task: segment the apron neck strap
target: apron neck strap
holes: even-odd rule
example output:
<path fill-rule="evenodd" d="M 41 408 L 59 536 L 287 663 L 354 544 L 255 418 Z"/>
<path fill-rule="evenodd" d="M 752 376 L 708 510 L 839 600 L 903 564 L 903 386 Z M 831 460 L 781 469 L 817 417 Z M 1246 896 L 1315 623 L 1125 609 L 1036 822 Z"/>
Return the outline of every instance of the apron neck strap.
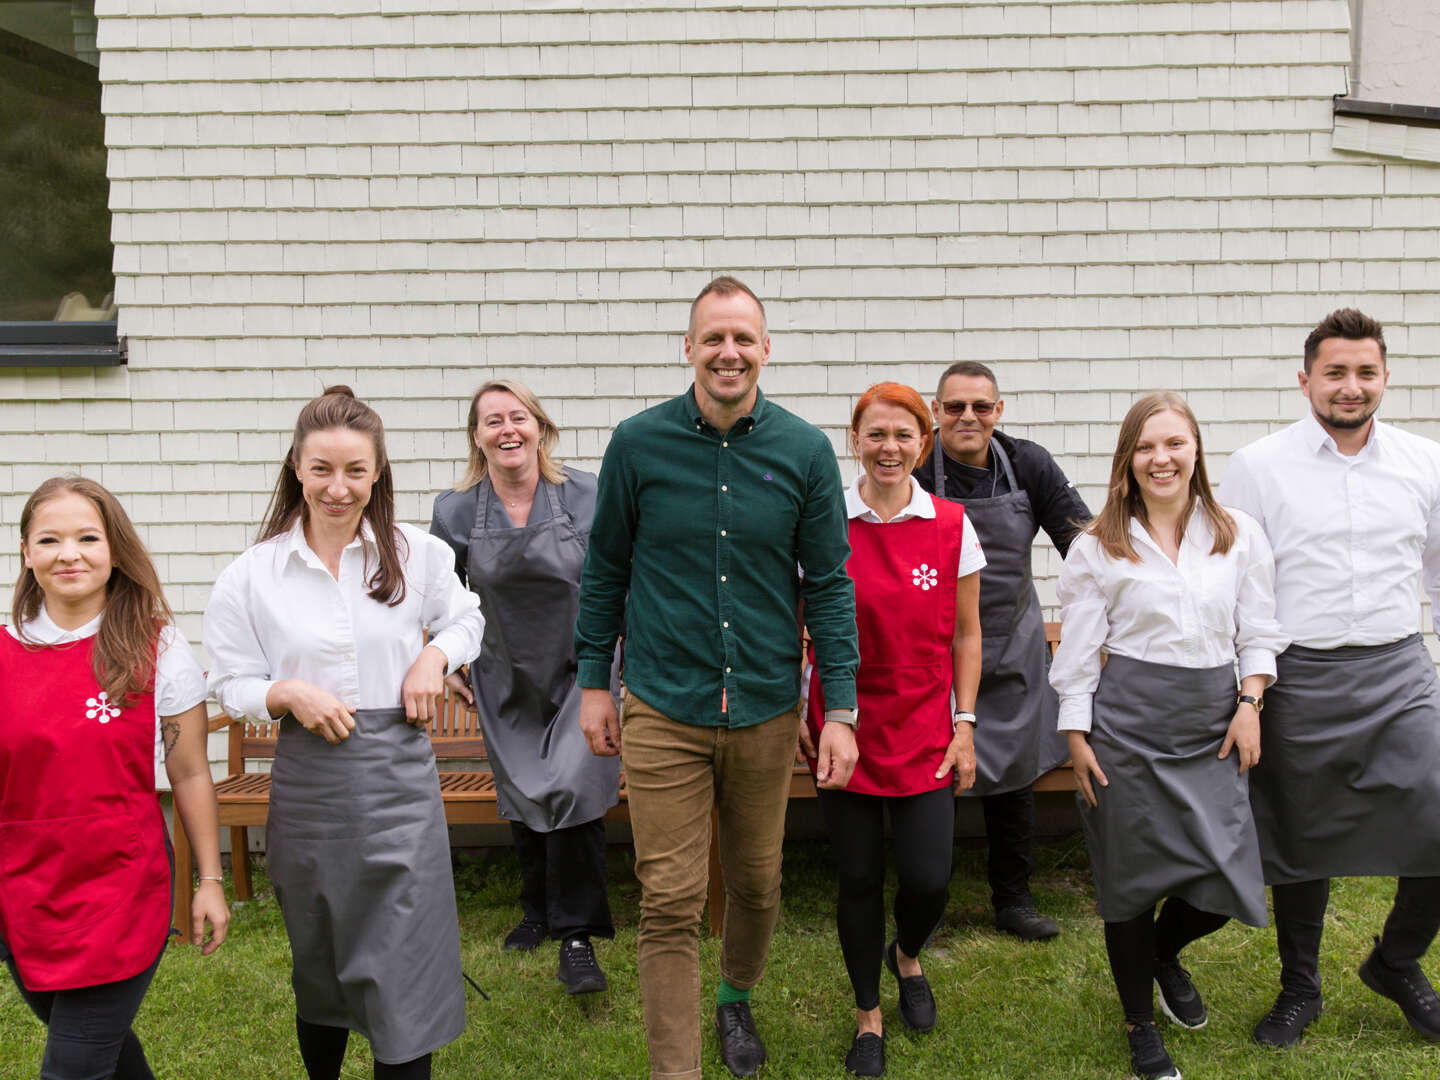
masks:
<path fill-rule="evenodd" d="M 990 496 L 994 498 L 997 481 L 1002 472 L 1011 491 L 1018 490 L 1013 469 L 1009 457 L 996 439 L 992 436 L 989 441 L 988 448 L 995 461 L 992 471 L 992 485 Z M 946 498 L 945 489 L 945 458 L 940 437 L 936 433 L 932 454 L 935 491 L 935 495 L 940 498 Z"/>
<path fill-rule="evenodd" d="M 488 477 L 480 483 L 476 509 L 476 527 L 483 528 L 488 520 L 488 508 L 494 490 L 492 481 Z M 563 503 L 558 497 L 556 486 L 547 482 L 542 475 L 537 482 L 537 489 L 545 492 L 552 520 L 559 520 L 563 512 Z"/>

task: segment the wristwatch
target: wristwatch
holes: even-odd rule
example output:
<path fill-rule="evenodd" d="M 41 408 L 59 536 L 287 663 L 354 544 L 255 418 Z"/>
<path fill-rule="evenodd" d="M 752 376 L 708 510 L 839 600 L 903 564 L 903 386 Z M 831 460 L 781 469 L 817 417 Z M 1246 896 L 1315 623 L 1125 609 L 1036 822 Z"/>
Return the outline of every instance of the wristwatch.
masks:
<path fill-rule="evenodd" d="M 837 722 L 850 727 L 854 730 L 858 730 L 858 709 L 835 708 L 837 709 L 827 709 L 824 714 L 824 723 Z"/>
<path fill-rule="evenodd" d="M 952 731 L 956 729 L 961 722 L 968 723 L 973 729 L 976 725 L 977 721 L 976 715 L 972 712 L 963 710 L 955 710 L 952 715 Z"/>
<path fill-rule="evenodd" d="M 1240 704 L 1250 704 L 1256 709 L 1257 714 L 1263 710 L 1264 705 L 1263 698 L 1258 698 L 1254 696 L 1242 694 L 1237 697 L 1237 706 Z"/>

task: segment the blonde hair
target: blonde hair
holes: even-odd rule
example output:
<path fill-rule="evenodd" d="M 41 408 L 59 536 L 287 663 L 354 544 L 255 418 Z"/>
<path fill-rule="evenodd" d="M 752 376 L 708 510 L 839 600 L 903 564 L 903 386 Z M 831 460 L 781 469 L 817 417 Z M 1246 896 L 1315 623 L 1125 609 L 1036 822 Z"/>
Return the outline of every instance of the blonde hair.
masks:
<path fill-rule="evenodd" d="M 553 484 L 563 483 L 566 479 L 559 460 L 550 456 L 558 440 L 558 429 L 531 390 L 520 382 L 508 379 L 494 379 L 483 384 L 474 393 L 470 404 L 466 426 L 468 449 L 468 460 L 465 473 L 455 487 L 455 491 L 466 491 L 483 481 L 488 474 L 488 463 L 476 440 L 479 420 L 479 403 L 484 394 L 494 391 L 500 391 L 512 394 L 535 419 L 540 429 L 538 452 L 539 472 L 544 479 Z"/>
<path fill-rule="evenodd" d="M 1145 395 L 1134 403 L 1122 422 L 1114 453 L 1106 501 L 1101 511 L 1086 527 L 1095 537 L 1106 554 L 1115 560 L 1141 561 L 1130 537 L 1129 519 L 1134 517 L 1148 527 L 1148 517 L 1140 490 L 1133 478 L 1133 459 L 1144 425 L 1153 415 L 1168 411 L 1178 414 L 1187 422 L 1196 446 L 1195 466 L 1190 479 L 1188 505 L 1176 524 L 1176 541 L 1182 539 L 1191 514 L 1198 503 L 1209 520 L 1214 537 L 1211 554 L 1223 555 L 1229 551 L 1236 539 L 1235 521 L 1213 497 L 1205 466 L 1202 439 L 1196 418 L 1182 396 L 1168 390 Z"/>

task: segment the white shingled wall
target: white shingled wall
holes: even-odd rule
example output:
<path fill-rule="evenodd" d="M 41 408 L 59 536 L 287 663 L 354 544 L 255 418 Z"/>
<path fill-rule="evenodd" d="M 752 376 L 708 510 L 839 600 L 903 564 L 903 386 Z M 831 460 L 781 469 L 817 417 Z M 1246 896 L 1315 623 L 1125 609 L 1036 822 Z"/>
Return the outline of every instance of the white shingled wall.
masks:
<path fill-rule="evenodd" d="M 563 427 L 563 455 L 594 468 L 615 422 L 687 385 L 679 348 L 687 301 L 714 272 L 736 271 L 768 301 L 775 346 L 762 386 L 840 440 L 854 396 L 877 378 L 909 380 L 929 394 L 938 371 L 957 357 L 996 363 L 1006 395 L 1008 431 L 1045 442 L 1097 505 L 1117 422 L 1138 389 L 1181 388 L 1203 419 L 1217 477 L 1226 452 L 1301 414 L 1293 376 L 1305 330 L 1332 307 L 1356 303 L 1387 323 L 1394 376 L 1383 414 L 1434 436 L 1440 325 L 1440 167 L 1332 150 L 1331 95 L 1344 90 L 1349 53 L 1347 0 L 948 3 L 659 0 L 609 6 L 493 0 L 336 0 L 322 14 L 293 0 L 98 0 L 120 324 L 131 345 L 128 369 L 0 371 L 0 505 L 13 523 L 25 493 L 47 474 L 78 467 L 114 488 L 142 525 L 192 640 L 214 576 L 252 537 L 298 407 L 328 382 L 347 381 L 386 418 L 403 518 L 425 523 L 433 494 L 457 476 L 466 393 L 489 375 L 516 376 L 535 387 Z M 1057 560 L 1043 551 L 1037 564 L 1048 603 Z"/>

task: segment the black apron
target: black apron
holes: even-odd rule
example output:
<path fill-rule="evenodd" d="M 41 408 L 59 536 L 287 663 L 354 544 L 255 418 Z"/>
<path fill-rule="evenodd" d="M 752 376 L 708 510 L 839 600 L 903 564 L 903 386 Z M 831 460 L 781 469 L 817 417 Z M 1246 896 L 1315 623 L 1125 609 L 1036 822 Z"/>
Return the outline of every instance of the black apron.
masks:
<path fill-rule="evenodd" d="M 1201 910 L 1237 918 L 1253 926 L 1266 925 L 1266 901 L 1255 825 L 1248 800 L 1248 776 L 1238 775 L 1238 750 L 1222 760 L 1217 757 L 1237 705 L 1234 664 L 1196 670 L 1142 661 L 1111 653 L 1106 661 L 1093 701 L 1089 741 L 1109 786 L 1092 785 L 1099 805 L 1093 809 L 1076 793 L 1092 862 L 1099 914 L 1108 922 L 1126 921 L 1150 910 L 1162 897 L 1179 896 Z"/>
<path fill-rule="evenodd" d="M 980 614 L 983 638 L 981 674 L 976 705 L 975 751 L 977 760 L 976 783 L 965 794 L 983 796 L 1028 788 L 1038 777 L 1069 759 L 1066 738 L 1057 731 L 1058 699 L 1048 680 L 1050 655 L 1045 636 L 1044 619 L 1032 575 L 1032 544 L 1038 529 L 1028 495 L 1017 483 L 1010 460 L 997 439 L 988 443 L 995 465 L 990 498 L 950 499 L 962 504 L 977 533 L 988 563 L 981 571 Z M 937 436 L 933 454 L 936 497 L 945 498 L 945 457 Z M 1010 490 L 997 496 L 994 489 L 1002 474 Z"/>
<path fill-rule="evenodd" d="M 1277 681 L 1266 693 L 1261 725 L 1263 758 L 1250 792 L 1268 884 L 1287 884 L 1337 876 L 1440 876 L 1440 689 L 1434 665 L 1418 633 L 1391 644 L 1322 650 L 1293 645 L 1277 658 Z"/>
<path fill-rule="evenodd" d="M 403 1063 L 445 1046 L 463 1033 L 465 1015 L 458 922 L 447 827 L 429 731 L 406 722 L 403 708 L 357 709 L 350 737 L 333 746 L 289 716 L 282 718 L 272 773 L 271 796 L 266 830 L 267 869 L 291 942 L 297 1014 L 310 1023 L 358 1031 L 369 1039 L 374 1058 L 389 1064 Z"/>
<path fill-rule="evenodd" d="M 528 524 L 522 527 L 490 527 L 493 488 L 488 478 L 478 486 L 475 517 L 467 548 L 466 569 L 469 587 L 477 593 L 486 622 L 481 654 L 471 666 L 471 682 L 495 780 L 499 815 L 543 833 L 596 820 L 618 802 L 620 758 L 592 755 L 579 724 L 580 699 L 574 641 L 579 583 L 587 545 L 564 506 L 558 487 L 541 478 Z M 618 652 L 616 669 L 612 669 L 612 692 L 618 692 Z M 538 521 L 534 512 L 548 506 L 549 517 Z"/>

